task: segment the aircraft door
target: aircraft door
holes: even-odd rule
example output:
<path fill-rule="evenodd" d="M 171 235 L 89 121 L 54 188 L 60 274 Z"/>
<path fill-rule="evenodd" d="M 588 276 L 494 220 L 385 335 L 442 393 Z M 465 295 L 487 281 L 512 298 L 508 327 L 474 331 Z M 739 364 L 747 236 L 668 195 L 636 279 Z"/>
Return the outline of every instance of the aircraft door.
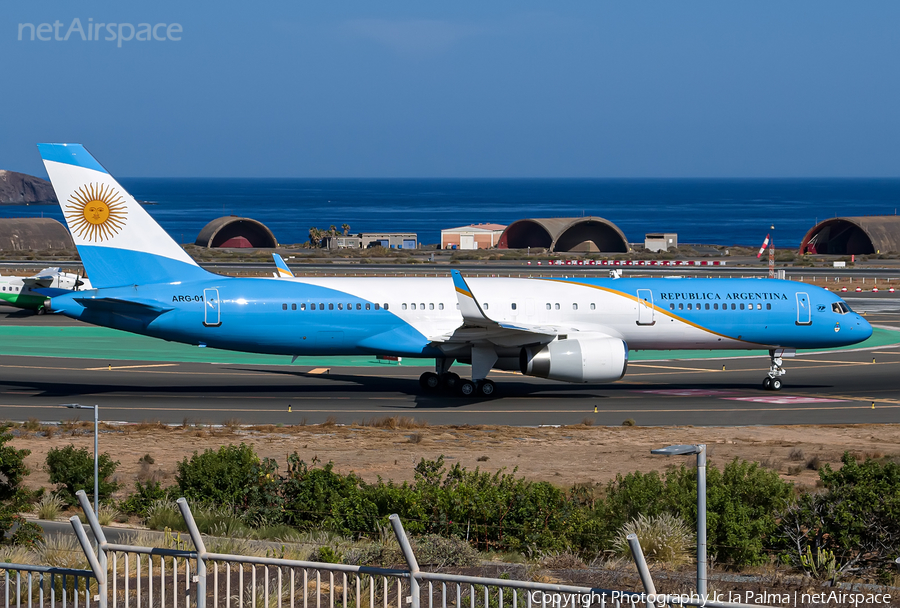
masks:
<path fill-rule="evenodd" d="M 796 294 L 797 308 L 797 325 L 811 325 L 811 312 L 808 294 L 804 292 L 799 292 Z"/>
<path fill-rule="evenodd" d="M 637 325 L 652 325 L 655 323 L 652 291 L 649 289 L 637 289 L 638 305 L 638 316 Z"/>
<path fill-rule="evenodd" d="M 220 305 L 218 289 L 212 288 L 204 289 L 204 320 L 203 325 L 207 327 L 217 327 L 221 325 L 220 309 Z"/>

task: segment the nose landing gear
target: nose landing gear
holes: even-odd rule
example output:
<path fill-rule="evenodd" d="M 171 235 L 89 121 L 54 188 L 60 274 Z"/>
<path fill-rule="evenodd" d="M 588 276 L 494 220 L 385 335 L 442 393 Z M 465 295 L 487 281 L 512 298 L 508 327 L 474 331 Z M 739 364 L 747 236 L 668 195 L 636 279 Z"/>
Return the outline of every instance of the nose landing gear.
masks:
<path fill-rule="evenodd" d="M 777 391 L 782 389 L 782 382 L 781 377 L 786 373 L 782 366 L 783 361 L 781 357 L 776 355 L 776 350 L 770 350 L 769 352 L 771 364 L 767 376 L 763 381 L 762 385 L 765 390 Z"/>

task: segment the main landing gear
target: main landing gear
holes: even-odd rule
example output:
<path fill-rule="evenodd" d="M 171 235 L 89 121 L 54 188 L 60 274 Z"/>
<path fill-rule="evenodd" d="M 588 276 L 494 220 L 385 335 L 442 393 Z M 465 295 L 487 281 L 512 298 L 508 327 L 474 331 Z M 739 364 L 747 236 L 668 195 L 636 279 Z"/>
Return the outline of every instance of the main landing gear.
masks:
<path fill-rule="evenodd" d="M 421 387 L 428 392 L 445 392 L 449 394 L 459 394 L 466 397 L 492 397 L 495 391 L 495 384 L 490 380 L 484 379 L 477 382 L 467 379 L 463 379 L 457 374 L 450 372 L 439 373 L 431 372 L 425 372 L 420 377 L 419 382 Z"/>
<path fill-rule="evenodd" d="M 781 357 L 776 355 L 776 350 L 770 350 L 769 352 L 771 364 L 767 376 L 763 381 L 762 385 L 765 390 L 777 391 L 782 389 L 782 382 L 781 377 L 786 373 L 782 366 L 783 361 Z"/>

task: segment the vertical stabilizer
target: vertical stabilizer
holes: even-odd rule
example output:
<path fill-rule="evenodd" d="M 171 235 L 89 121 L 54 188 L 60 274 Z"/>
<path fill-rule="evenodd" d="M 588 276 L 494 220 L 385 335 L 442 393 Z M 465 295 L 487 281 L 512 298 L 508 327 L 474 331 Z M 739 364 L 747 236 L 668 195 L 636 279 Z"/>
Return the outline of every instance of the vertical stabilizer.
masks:
<path fill-rule="evenodd" d="M 94 288 L 101 288 L 137 284 L 164 283 L 201 279 L 209 276 L 96 160 L 81 144 L 37 144 L 66 221 L 85 268 Z"/>

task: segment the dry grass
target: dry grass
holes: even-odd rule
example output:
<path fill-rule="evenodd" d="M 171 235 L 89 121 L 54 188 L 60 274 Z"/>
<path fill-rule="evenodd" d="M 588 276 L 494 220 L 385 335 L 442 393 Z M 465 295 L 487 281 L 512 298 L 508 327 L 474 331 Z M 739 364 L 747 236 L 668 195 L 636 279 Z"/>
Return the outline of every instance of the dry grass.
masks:
<path fill-rule="evenodd" d="M 397 430 L 401 430 L 418 429 L 427 427 L 428 423 L 424 421 L 416 421 L 413 417 L 399 416 L 385 417 L 365 420 L 358 426 Z"/>

